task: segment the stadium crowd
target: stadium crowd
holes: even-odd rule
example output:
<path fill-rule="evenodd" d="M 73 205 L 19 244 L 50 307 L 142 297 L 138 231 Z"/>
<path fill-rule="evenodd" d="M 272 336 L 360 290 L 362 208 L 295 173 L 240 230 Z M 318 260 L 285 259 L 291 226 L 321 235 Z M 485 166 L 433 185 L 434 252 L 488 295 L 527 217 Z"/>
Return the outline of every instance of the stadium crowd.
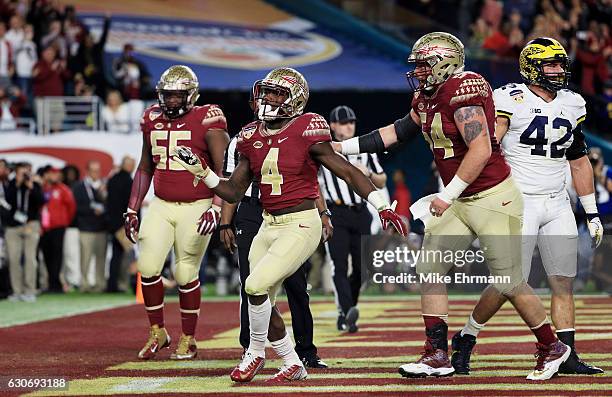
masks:
<path fill-rule="evenodd" d="M 150 94 L 150 76 L 145 64 L 133 57 L 134 47 L 126 43 L 123 53 L 113 61 L 111 70 L 105 70 L 104 50 L 111 22 L 109 13 L 105 17 L 104 26 L 100 37 L 96 38 L 78 18 L 74 6 L 68 5 L 62 8 L 57 2 L 40 0 L 2 0 L 0 4 L 0 130 L 14 130 L 22 118 L 33 118 L 40 109 L 42 97 L 60 97 L 65 96 L 88 97 L 95 96 L 106 99 L 102 112 L 105 129 L 123 133 L 137 130 L 138 118 L 134 120 L 128 115 L 136 113 L 140 114 L 145 109 L 142 99 Z"/>

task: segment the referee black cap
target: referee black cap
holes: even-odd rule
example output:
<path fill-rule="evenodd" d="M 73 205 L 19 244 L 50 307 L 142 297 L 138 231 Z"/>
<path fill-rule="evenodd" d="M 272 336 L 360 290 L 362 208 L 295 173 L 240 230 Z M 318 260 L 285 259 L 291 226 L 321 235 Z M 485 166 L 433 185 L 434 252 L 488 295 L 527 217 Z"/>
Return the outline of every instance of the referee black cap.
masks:
<path fill-rule="evenodd" d="M 345 105 L 341 105 L 333 109 L 330 113 L 329 122 L 338 122 L 342 123 L 346 122 L 355 121 L 356 119 L 355 112 L 349 107 Z"/>

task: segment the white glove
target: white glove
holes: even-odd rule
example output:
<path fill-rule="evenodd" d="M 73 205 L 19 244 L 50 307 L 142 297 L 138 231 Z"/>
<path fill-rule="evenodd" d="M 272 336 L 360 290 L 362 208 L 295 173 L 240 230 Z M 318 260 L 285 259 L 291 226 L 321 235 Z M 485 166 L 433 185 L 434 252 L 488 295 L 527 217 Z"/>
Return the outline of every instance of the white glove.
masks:
<path fill-rule="evenodd" d="M 587 224 L 590 234 L 592 238 L 592 248 L 597 248 L 601 244 L 603 237 L 603 226 L 599 217 L 598 214 L 593 214 L 591 215 L 587 214 Z"/>

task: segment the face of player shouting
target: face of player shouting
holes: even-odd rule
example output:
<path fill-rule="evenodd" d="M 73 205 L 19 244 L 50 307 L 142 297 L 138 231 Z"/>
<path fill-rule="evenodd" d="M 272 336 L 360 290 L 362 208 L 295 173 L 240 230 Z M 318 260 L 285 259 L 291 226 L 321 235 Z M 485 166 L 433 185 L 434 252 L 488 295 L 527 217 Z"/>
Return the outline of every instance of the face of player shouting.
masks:
<path fill-rule="evenodd" d="M 279 115 L 283 111 L 282 107 L 286 102 L 289 97 L 289 93 L 287 90 L 275 87 L 265 87 L 265 86 L 260 89 L 262 90 L 259 109 L 268 113 L 275 113 Z M 288 123 L 291 120 L 288 118 L 280 118 L 272 120 L 266 120 L 266 127 L 273 129 L 277 129 Z"/>

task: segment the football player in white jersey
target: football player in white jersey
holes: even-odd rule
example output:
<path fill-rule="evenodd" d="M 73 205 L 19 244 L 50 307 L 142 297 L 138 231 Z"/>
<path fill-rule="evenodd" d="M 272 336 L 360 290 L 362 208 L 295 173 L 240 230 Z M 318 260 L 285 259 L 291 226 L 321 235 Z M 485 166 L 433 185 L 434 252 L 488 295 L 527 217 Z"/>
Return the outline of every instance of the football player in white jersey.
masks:
<path fill-rule="evenodd" d="M 506 85 L 493 91 L 496 110 L 496 137 L 501 143 L 505 157 L 512 169 L 512 174 L 523 194 L 524 205 L 523 242 L 523 275 L 528 280 L 534 248 L 537 243 L 552 293 L 551 313 L 559 340 L 572 348 L 571 356 L 559 369 L 559 373 L 572 374 L 598 374 L 604 371 L 580 361 L 574 347 L 575 318 L 572 286 L 577 268 L 577 227 L 565 186 L 567 167 L 569 161 L 573 183 L 588 219 L 588 226 L 595 248 L 601 243 L 603 231 L 595 200 L 592 167 L 588 159 L 582 124 L 586 116 L 585 100 L 579 95 L 567 89 L 569 77 L 569 62 L 565 49 L 557 40 L 550 38 L 538 38 L 529 42 L 522 50 L 519 59 L 520 73 L 525 83 Z M 454 335 L 452 363 L 457 373 L 468 374 L 470 354 L 479 331 L 506 299 L 500 296 L 498 308 L 478 303 L 463 330 Z M 497 292 L 489 288 L 491 294 Z"/>

